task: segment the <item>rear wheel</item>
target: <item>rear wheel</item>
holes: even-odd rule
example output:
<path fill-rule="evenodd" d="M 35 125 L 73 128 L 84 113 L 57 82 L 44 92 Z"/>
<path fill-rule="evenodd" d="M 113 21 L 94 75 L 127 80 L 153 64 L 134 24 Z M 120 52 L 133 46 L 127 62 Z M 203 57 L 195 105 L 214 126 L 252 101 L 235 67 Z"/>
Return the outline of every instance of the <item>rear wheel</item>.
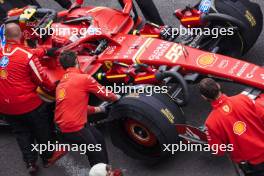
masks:
<path fill-rule="evenodd" d="M 143 94 L 138 94 L 133 96 L 129 95 L 121 99 L 118 103 L 114 105 L 110 113 L 110 119 L 114 121 L 110 125 L 110 133 L 113 144 L 125 153 L 133 158 L 141 160 L 154 161 L 158 160 L 169 154 L 163 151 L 163 144 L 172 144 L 180 142 L 174 124 L 184 124 L 185 120 L 181 110 L 175 102 L 166 94 L 159 94 L 152 96 L 147 96 Z"/>
<path fill-rule="evenodd" d="M 262 30 L 263 24 L 263 15 L 259 5 L 255 3 L 248 0 L 212 0 L 212 5 L 210 13 L 222 14 L 227 15 L 241 22 L 245 28 L 243 29 L 230 21 L 213 20 L 211 23 L 211 28 L 218 27 L 237 27 L 238 29 L 234 31 L 234 35 L 228 35 L 222 36 L 221 40 L 214 39 L 220 49 L 218 52 L 219 53 L 236 57 L 242 56 L 244 54 L 254 45 L 260 34 Z"/>
<path fill-rule="evenodd" d="M 257 3 L 247 0 L 214 0 L 214 10 L 215 12 L 224 14 L 229 15 L 241 21 L 246 27 L 243 31 L 243 29 L 239 29 L 239 32 L 228 41 L 223 42 L 223 46 L 227 46 L 224 48 L 230 53 L 232 53 L 232 48 L 236 49 L 236 51 L 240 51 L 233 45 L 240 45 L 241 53 L 241 55 L 246 53 L 255 43 L 259 36 L 262 30 L 263 26 L 263 15 L 260 7 Z M 232 23 L 228 23 L 226 24 L 233 25 Z"/>
<path fill-rule="evenodd" d="M 207 25 L 203 27 L 204 34 L 198 35 L 184 35 L 179 37 L 177 41 L 189 46 L 196 48 L 202 49 L 211 52 L 213 52 L 231 56 L 234 57 L 239 57 L 245 54 L 255 43 L 260 35 L 262 31 L 263 25 L 263 15 L 260 6 L 256 3 L 252 2 L 248 0 L 209 0 L 212 2 L 208 13 L 204 13 L 201 18 Z M 194 8 L 198 9 L 201 2 L 206 2 L 201 0 Z M 204 35 L 207 33 L 209 28 L 211 30 L 210 34 Z"/>

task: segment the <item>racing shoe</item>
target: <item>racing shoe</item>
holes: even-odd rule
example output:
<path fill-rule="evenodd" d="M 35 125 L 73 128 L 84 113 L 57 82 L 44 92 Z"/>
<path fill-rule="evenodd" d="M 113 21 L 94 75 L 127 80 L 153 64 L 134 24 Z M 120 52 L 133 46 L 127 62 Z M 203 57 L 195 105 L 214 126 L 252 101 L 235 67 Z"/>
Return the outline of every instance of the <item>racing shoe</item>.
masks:
<path fill-rule="evenodd" d="M 46 168 L 47 168 L 53 165 L 57 161 L 67 154 L 68 151 L 60 150 L 62 151 L 54 151 L 54 152 L 51 158 L 47 160 L 43 161 L 43 167 Z"/>
<path fill-rule="evenodd" d="M 31 175 L 36 175 L 36 173 L 37 173 L 39 169 L 37 165 L 34 163 L 27 163 L 27 167 L 26 165 L 28 173 Z"/>

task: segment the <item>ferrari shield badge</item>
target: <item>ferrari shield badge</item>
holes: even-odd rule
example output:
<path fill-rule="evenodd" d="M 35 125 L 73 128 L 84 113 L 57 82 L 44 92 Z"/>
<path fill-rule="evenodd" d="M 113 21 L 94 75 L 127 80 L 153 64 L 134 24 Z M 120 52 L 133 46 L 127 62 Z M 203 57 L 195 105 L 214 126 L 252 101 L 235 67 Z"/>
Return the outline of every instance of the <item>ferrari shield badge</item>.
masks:
<path fill-rule="evenodd" d="M 222 110 L 226 113 L 230 113 L 231 112 L 231 108 L 227 105 L 224 105 L 222 108 Z"/>
<path fill-rule="evenodd" d="M 238 121 L 234 123 L 233 128 L 234 133 L 240 136 L 241 135 L 245 132 L 246 132 L 246 124 L 245 123 L 241 121 Z"/>
<path fill-rule="evenodd" d="M 199 11 L 203 12 L 204 13 L 210 12 L 209 11 L 211 7 L 211 3 L 212 4 L 211 0 L 202 0 L 199 6 Z"/>

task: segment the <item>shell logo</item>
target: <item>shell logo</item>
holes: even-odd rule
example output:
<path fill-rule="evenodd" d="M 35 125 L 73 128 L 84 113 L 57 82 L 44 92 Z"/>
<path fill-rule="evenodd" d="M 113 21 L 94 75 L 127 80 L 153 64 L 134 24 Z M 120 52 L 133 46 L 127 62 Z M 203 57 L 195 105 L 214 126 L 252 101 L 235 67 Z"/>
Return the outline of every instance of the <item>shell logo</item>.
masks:
<path fill-rule="evenodd" d="M 233 128 L 234 133 L 240 136 L 241 135 L 246 132 L 246 124 L 245 123 L 241 121 L 238 121 L 234 123 Z"/>
<path fill-rule="evenodd" d="M 204 67 L 211 66 L 216 62 L 217 58 L 215 54 L 209 54 L 205 53 L 207 54 L 200 55 L 197 60 L 197 64 L 201 67 Z"/>
<path fill-rule="evenodd" d="M 58 91 L 57 99 L 61 101 L 62 100 L 65 98 L 66 94 L 66 92 L 64 88 L 60 89 Z"/>
<path fill-rule="evenodd" d="M 7 70 L 3 69 L 1 69 L 0 72 L 0 78 L 3 79 L 7 79 L 8 75 L 8 74 Z"/>

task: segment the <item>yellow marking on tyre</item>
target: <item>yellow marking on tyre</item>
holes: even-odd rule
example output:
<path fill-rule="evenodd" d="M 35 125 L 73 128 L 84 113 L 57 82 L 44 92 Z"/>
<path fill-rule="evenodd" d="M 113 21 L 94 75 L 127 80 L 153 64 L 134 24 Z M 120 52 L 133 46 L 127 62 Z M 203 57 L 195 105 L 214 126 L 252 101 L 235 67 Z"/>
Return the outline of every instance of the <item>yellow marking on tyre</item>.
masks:
<path fill-rule="evenodd" d="M 164 109 L 165 108 L 161 109 L 161 113 L 166 117 L 171 124 L 174 124 L 174 120 L 175 118 L 169 109 L 166 108 Z"/>

